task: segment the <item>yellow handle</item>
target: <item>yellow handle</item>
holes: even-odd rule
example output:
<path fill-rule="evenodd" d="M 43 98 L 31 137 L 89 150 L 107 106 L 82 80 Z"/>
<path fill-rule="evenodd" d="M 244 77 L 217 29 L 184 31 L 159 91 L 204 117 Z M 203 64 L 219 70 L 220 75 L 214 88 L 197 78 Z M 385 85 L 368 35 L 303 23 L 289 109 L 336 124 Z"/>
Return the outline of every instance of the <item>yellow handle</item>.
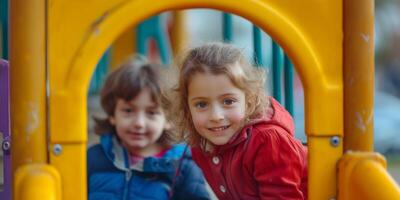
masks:
<path fill-rule="evenodd" d="M 17 200 L 61 200 L 61 181 L 60 176 L 57 170 L 52 166 L 44 164 L 27 164 L 17 169 L 14 179 L 14 199 Z"/>

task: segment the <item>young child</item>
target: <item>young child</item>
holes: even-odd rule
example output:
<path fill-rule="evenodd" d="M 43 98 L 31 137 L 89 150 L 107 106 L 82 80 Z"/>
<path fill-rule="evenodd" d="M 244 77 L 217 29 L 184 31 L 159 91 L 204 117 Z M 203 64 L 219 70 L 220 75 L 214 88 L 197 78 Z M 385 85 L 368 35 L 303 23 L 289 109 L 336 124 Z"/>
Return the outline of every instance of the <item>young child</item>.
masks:
<path fill-rule="evenodd" d="M 205 182 L 202 172 L 191 159 L 190 151 L 185 145 L 173 143 L 170 125 L 163 110 L 169 105 L 162 92 L 159 68 L 146 62 L 144 59 L 135 58 L 130 60 L 109 75 L 101 92 L 101 104 L 107 115 L 106 119 L 96 119 L 95 133 L 100 134 L 100 143 L 88 149 L 88 194 L 89 200 L 108 199 L 106 200 L 123 199 L 210 199 L 205 186 Z"/>
<path fill-rule="evenodd" d="M 202 170 L 208 182 L 219 200 L 252 199 L 307 199 L 307 151 L 298 140 L 294 138 L 294 123 L 289 113 L 275 100 L 271 97 L 266 97 L 264 91 L 264 74 L 262 70 L 251 66 L 240 50 L 228 44 L 216 43 L 210 43 L 190 50 L 180 64 L 179 81 L 177 88 L 177 94 L 180 98 L 174 113 L 180 113 L 176 123 L 181 129 L 183 138 L 191 145 L 193 158 Z"/>

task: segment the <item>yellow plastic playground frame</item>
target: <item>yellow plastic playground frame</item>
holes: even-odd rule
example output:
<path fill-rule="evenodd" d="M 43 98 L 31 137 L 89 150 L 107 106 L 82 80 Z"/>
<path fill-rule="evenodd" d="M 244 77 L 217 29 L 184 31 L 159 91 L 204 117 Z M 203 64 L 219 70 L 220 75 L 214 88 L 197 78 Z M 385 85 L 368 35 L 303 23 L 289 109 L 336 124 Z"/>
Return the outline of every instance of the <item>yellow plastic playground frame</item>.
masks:
<path fill-rule="evenodd" d="M 280 44 L 293 62 L 301 78 L 305 93 L 305 121 L 309 150 L 309 200 L 328 199 L 386 199 L 400 199 L 400 190 L 385 170 L 385 160 L 380 156 L 372 152 L 374 52 L 373 41 L 373 32 L 374 0 L 345 0 L 341 1 L 323 0 L 306 0 L 302 1 L 278 0 L 160 0 L 154 1 L 140 0 L 86 1 L 77 0 L 37 1 L 11 0 L 10 5 L 10 19 L 11 123 L 13 141 L 12 154 L 13 175 L 14 179 L 13 190 L 13 199 L 50 199 L 83 200 L 87 198 L 86 190 L 87 94 L 90 78 L 98 61 L 106 49 L 123 33 L 146 18 L 164 11 L 195 8 L 210 8 L 232 13 L 246 18 L 261 28 Z M 365 184 L 369 179 L 373 185 Z"/>

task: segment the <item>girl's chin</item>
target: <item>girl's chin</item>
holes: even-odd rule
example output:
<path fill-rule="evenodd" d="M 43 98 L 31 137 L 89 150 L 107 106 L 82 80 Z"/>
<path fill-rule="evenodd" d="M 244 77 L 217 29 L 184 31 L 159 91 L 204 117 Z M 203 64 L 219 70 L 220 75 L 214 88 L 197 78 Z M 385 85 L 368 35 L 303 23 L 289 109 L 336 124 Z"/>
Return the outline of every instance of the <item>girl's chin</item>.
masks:
<path fill-rule="evenodd" d="M 223 139 L 225 140 L 217 139 L 212 139 L 210 140 L 209 140 L 211 144 L 216 145 L 214 146 L 218 146 L 225 145 L 227 143 L 228 143 L 229 140 Z"/>

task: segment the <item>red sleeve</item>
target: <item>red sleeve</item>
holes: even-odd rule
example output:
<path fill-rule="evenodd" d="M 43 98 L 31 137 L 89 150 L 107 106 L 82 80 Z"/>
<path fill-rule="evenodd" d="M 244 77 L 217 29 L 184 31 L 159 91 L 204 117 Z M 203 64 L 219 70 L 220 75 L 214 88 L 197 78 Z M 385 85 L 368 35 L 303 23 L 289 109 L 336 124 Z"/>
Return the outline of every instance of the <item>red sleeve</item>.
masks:
<path fill-rule="evenodd" d="M 286 132 L 282 130 L 269 129 L 259 133 L 257 137 L 258 142 L 257 149 L 257 154 L 254 165 L 254 176 L 258 185 L 260 199 L 274 199 L 297 200 L 306 198 L 306 194 L 303 194 L 302 189 L 302 178 L 304 175 L 304 168 L 306 164 L 306 154 L 302 145 Z"/>

